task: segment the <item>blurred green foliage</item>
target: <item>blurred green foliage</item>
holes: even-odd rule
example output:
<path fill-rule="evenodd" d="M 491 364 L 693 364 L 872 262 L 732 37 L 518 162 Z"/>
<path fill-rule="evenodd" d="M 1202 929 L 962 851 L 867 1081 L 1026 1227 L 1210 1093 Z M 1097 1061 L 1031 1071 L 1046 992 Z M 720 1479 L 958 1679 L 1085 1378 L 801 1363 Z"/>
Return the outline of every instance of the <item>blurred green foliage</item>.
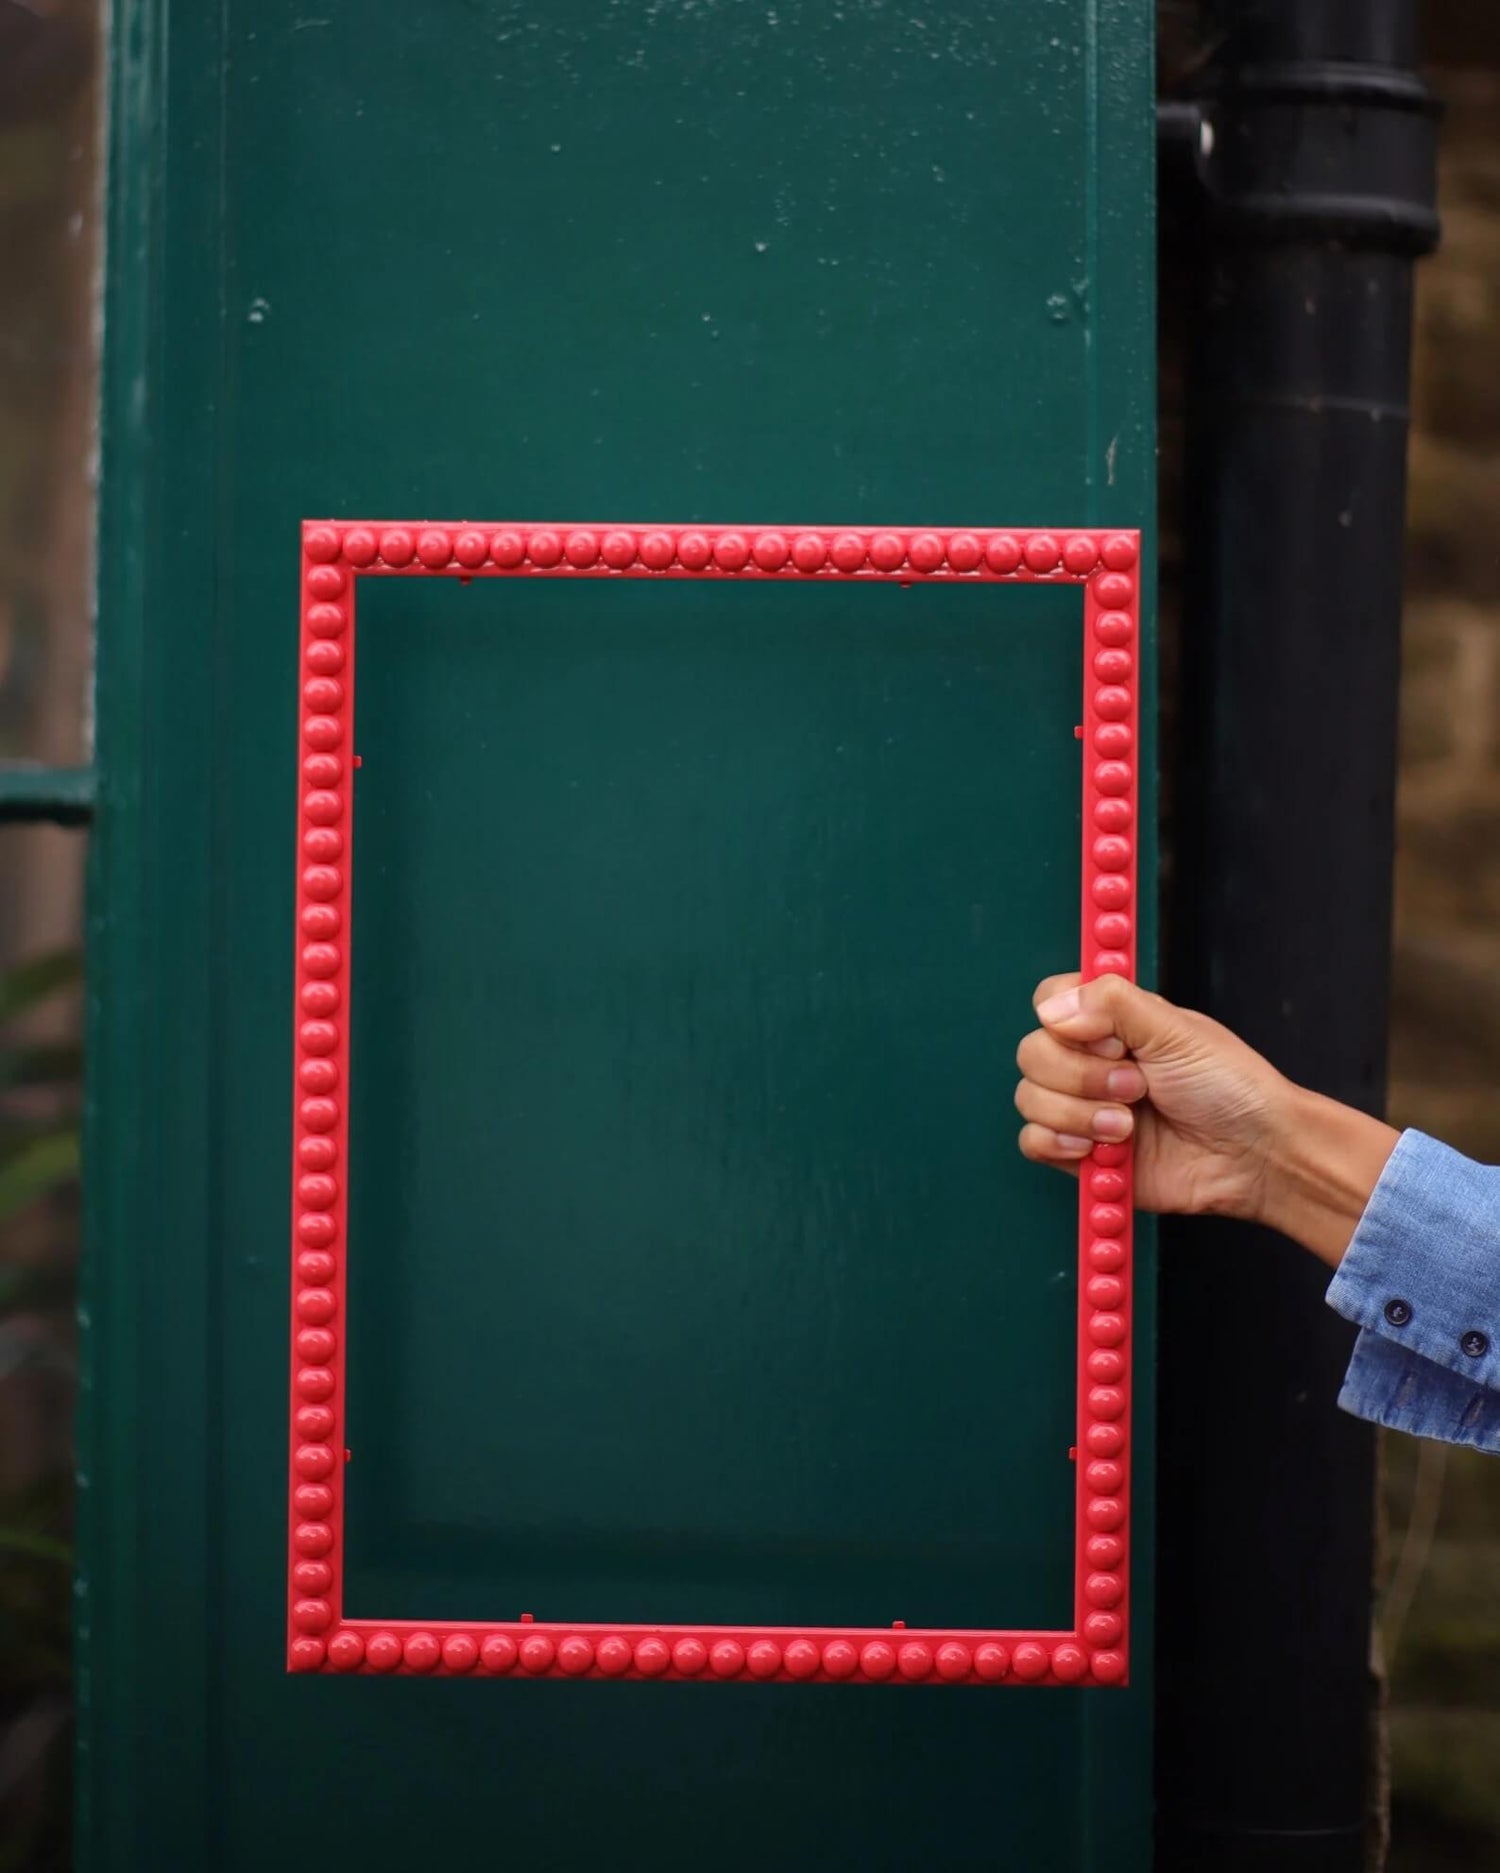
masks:
<path fill-rule="evenodd" d="M 47 955 L 0 976 L 0 1403 L 10 1402 L 0 1478 L 0 1873 L 59 1873 L 69 1865 L 71 1717 L 70 1662 L 73 1484 L 67 1422 L 75 1389 L 76 1193 L 81 1092 L 81 1051 L 76 1042 L 28 1039 L 35 1017 L 75 994 L 81 974 L 81 957 L 71 952 Z"/>

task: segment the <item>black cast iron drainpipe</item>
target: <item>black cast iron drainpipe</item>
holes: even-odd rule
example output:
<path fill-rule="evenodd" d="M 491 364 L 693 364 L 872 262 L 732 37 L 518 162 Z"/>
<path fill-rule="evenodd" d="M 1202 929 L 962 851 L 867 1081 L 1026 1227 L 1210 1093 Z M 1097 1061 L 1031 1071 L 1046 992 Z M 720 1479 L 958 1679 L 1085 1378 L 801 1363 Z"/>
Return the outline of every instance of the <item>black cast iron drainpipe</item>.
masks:
<path fill-rule="evenodd" d="M 1164 953 L 1166 990 L 1227 1022 L 1294 1078 L 1372 1112 L 1384 1102 L 1413 261 L 1435 245 L 1436 107 L 1418 76 L 1414 0 L 1212 0 L 1204 9 L 1209 61 L 1162 121 L 1164 205 L 1192 295 L 1185 388 L 1184 599 Z M 1328 1271 L 1283 1240 L 1248 1225 L 1184 1218 L 1162 1228 L 1158 1652 L 1157 1873 L 1363 1873 L 1379 1831 L 1373 1744 L 1377 1698 L 1371 1656 L 1375 1449 L 1372 1430 L 1334 1407 L 1352 1335 L 1322 1302 Z"/>

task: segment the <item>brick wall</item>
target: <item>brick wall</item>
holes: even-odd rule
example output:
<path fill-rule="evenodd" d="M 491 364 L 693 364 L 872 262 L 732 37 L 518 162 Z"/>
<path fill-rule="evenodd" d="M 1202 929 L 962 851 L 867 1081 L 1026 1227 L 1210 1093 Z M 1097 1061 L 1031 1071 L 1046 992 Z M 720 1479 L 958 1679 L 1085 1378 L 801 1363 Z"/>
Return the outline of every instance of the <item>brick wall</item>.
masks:
<path fill-rule="evenodd" d="M 1433 75 L 1446 104 L 1440 185 L 1444 246 L 1420 271 L 1414 372 L 1396 889 L 1396 951 L 1392 1037 L 1392 1113 L 1397 1122 L 1435 1131 L 1477 1155 L 1500 1159 L 1500 73 L 1447 71 Z"/>

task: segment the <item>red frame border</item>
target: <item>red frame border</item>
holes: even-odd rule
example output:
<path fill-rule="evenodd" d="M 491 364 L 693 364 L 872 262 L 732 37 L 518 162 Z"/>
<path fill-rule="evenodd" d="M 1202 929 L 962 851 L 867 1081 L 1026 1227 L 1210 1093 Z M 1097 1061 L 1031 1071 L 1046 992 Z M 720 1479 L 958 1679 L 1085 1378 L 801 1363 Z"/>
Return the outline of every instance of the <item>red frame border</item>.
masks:
<path fill-rule="evenodd" d="M 1073 583 L 1084 586 L 1082 956 L 1085 973 L 1135 976 L 1138 695 L 1138 533 L 1125 530 L 851 528 L 306 521 L 302 530 L 297 927 L 294 1093 L 288 1668 L 295 1671 L 787 1681 L 1122 1684 L 1128 1679 L 1132 1156 L 1125 1146 L 1097 1146 L 1080 1179 L 1074 1627 L 1066 1631 L 755 1628 L 514 1621 L 396 1621 L 345 1617 L 342 1601 L 346 1216 L 340 1171 L 347 1154 L 348 1019 L 356 583 L 366 576 L 661 577 Z"/>

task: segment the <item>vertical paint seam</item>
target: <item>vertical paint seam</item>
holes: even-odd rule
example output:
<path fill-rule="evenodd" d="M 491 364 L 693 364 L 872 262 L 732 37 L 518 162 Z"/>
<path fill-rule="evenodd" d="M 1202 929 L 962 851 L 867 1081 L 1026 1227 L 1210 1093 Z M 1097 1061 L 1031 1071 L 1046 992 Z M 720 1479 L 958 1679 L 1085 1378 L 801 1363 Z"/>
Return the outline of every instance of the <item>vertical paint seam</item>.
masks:
<path fill-rule="evenodd" d="M 1101 439 L 1099 361 L 1095 336 L 1096 302 L 1099 290 L 1099 167 L 1098 122 L 1099 98 L 1097 0 L 1088 0 L 1084 16 L 1084 70 L 1085 104 L 1084 118 L 1085 208 L 1084 247 L 1085 272 L 1082 311 L 1087 409 L 1086 413 L 1085 518 L 1092 525 L 1100 520 L 1098 472 Z"/>

